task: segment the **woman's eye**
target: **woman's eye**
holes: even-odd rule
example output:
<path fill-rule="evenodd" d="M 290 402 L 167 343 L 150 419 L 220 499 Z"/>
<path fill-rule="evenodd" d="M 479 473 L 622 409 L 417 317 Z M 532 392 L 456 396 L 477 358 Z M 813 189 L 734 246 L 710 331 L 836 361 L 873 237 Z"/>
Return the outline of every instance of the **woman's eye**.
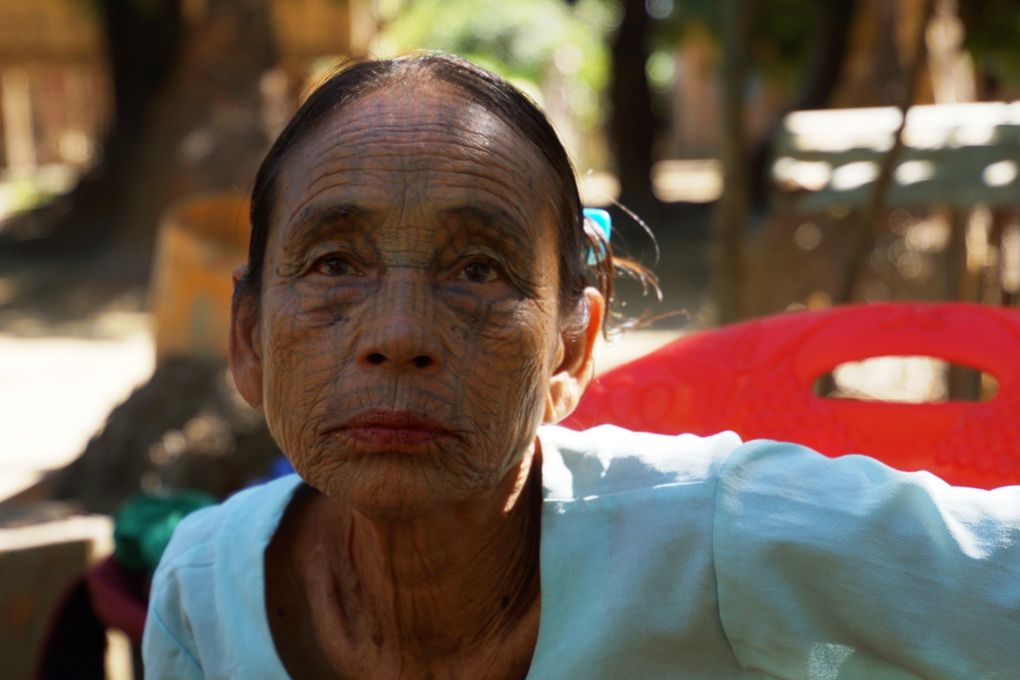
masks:
<path fill-rule="evenodd" d="M 315 271 L 326 276 L 341 276 L 354 274 L 358 273 L 348 260 L 338 255 L 328 255 L 317 260 L 314 266 Z"/>
<path fill-rule="evenodd" d="M 485 283 L 494 281 L 499 278 L 499 272 L 498 265 L 490 259 L 475 260 L 465 265 L 461 271 L 460 277 L 468 281 L 475 283 Z"/>

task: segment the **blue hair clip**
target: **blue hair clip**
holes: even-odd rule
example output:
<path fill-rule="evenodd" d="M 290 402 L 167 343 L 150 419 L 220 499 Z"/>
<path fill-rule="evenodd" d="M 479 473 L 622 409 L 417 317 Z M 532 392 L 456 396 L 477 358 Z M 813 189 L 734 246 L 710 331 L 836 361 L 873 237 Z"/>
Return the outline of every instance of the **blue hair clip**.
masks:
<path fill-rule="evenodd" d="M 610 214 L 606 210 L 594 208 L 584 208 L 583 213 L 584 219 L 597 227 L 602 234 L 606 243 L 610 241 L 612 230 L 612 223 Z M 587 253 L 587 265 L 595 265 L 605 257 L 605 249 L 603 245 L 597 253 L 594 248 L 589 247 Z"/>

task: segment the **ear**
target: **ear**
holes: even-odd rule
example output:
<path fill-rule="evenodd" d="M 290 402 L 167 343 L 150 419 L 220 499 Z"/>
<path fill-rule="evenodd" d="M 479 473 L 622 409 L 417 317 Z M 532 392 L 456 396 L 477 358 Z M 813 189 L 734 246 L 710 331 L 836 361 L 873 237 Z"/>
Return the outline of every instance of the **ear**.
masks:
<path fill-rule="evenodd" d="M 258 300 L 255 294 L 245 288 L 243 281 L 246 268 L 240 267 L 233 272 L 234 290 L 232 301 L 229 346 L 229 363 L 236 387 L 244 399 L 256 410 L 262 411 L 262 366 L 259 327 Z"/>
<path fill-rule="evenodd" d="M 605 309 L 605 301 L 601 293 L 595 288 L 587 287 L 583 293 L 587 302 L 587 325 L 582 329 L 572 326 L 562 331 L 559 340 L 559 364 L 550 379 L 543 422 L 548 423 L 558 422 L 568 416 L 576 407 L 594 372 L 593 354 L 596 341 L 601 330 Z"/>

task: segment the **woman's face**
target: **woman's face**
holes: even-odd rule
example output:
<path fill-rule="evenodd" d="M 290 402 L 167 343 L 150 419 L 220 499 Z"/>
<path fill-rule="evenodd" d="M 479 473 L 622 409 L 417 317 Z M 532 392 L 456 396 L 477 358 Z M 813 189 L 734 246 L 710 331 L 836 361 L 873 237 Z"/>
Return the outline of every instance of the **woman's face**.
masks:
<path fill-rule="evenodd" d="M 324 493 L 373 515 L 415 514 L 495 488 L 528 451 L 540 421 L 555 418 L 563 380 L 582 380 L 589 367 L 591 331 L 573 341 L 559 312 L 553 178 L 538 153 L 509 126 L 451 86 L 433 82 L 420 85 L 397 85 L 375 92 L 322 123 L 289 153 L 279 177 L 260 298 L 235 311 L 234 369 L 243 394 L 265 412 L 272 434 L 304 479 Z"/>

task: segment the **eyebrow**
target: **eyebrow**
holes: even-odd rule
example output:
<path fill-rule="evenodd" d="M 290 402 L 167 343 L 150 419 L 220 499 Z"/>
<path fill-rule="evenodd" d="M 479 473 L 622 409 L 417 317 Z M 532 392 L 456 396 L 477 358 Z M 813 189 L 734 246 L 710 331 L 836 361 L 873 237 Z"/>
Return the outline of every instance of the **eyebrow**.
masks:
<path fill-rule="evenodd" d="M 476 224 L 484 227 L 494 235 L 503 238 L 509 238 L 515 247 L 525 247 L 530 241 L 527 225 L 523 224 L 510 213 L 503 208 L 486 203 L 471 202 L 450 207 L 438 211 L 438 216 L 450 218 L 467 218 Z"/>
<path fill-rule="evenodd" d="M 352 218 L 362 218 L 370 215 L 369 211 L 360 206 L 353 203 L 344 203 L 325 206 L 308 206 L 300 211 L 294 221 L 287 240 L 289 244 L 300 245 L 317 238 L 322 231 L 330 227 L 334 227 L 339 223 Z"/>
<path fill-rule="evenodd" d="M 502 207 L 483 202 L 468 202 L 437 210 L 436 216 L 446 219 L 467 219 L 473 228 L 483 232 L 486 236 L 510 243 L 513 248 L 527 250 L 531 240 L 527 226 Z M 285 248 L 300 248 L 318 238 L 323 232 L 351 219 L 371 218 L 376 213 L 355 203 L 342 203 L 325 206 L 310 205 L 301 210 L 293 221 Z"/>

